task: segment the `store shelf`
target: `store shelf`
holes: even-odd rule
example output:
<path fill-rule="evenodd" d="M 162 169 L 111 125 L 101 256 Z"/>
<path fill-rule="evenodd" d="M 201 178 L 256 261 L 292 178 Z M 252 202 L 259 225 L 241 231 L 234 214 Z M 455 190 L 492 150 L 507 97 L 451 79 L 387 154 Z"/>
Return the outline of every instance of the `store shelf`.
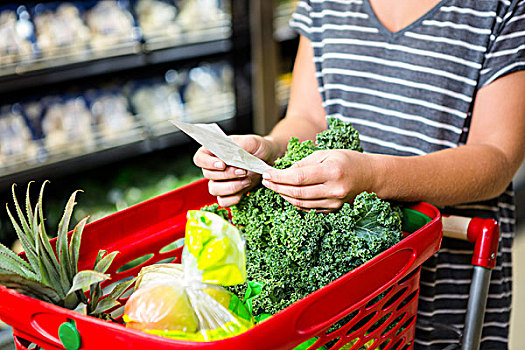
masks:
<path fill-rule="evenodd" d="M 232 46 L 229 36 L 229 30 L 224 30 L 207 37 L 208 41 L 204 41 L 202 36 L 199 41 L 186 41 L 182 44 L 178 42 L 172 43 L 173 46 L 151 51 L 133 49 L 133 51 L 112 51 L 116 55 L 92 56 L 86 58 L 82 56 L 56 58 L 56 62 L 44 61 L 29 65 L 20 64 L 0 70 L 0 93 L 12 92 L 23 88 L 61 82 L 103 74 L 114 73 L 125 70 L 144 67 L 149 65 L 187 59 L 198 58 L 228 52 Z"/>
<path fill-rule="evenodd" d="M 36 45 L 31 55 L 7 58 L 0 67 L 0 93 L 2 101 L 0 116 L 3 120 L 4 142 L 10 138 L 21 142 L 5 143 L 0 157 L 0 189 L 5 190 L 13 183 L 59 176 L 70 176 L 121 160 L 193 142 L 168 122 L 169 116 L 190 122 L 218 122 L 226 132 L 249 132 L 251 128 L 252 107 L 251 103 L 250 48 L 250 26 L 247 1 L 225 1 L 220 10 L 205 16 L 200 7 L 190 8 L 184 17 L 179 11 L 173 26 L 141 27 L 124 43 L 100 46 L 80 41 L 57 47 L 56 51 L 44 50 L 42 45 Z M 130 124 L 124 119 L 118 127 L 109 106 L 103 112 L 94 112 L 94 105 L 108 96 L 121 96 L 127 100 L 127 111 L 134 121 Z M 216 79 L 228 78 L 228 88 L 211 84 L 204 76 L 191 77 L 191 72 L 212 74 L 216 63 L 231 65 L 231 73 Z M 139 106 L 149 106 L 144 97 L 151 97 L 152 113 Z M 75 117 L 77 128 L 84 131 L 79 135 L 70 125 Z M 168 90 L 157 89 L 164 99 L 155 96 L 153 90 L 160 85 Z M 188 22 L 188 16 L 200 18 L 200 21 Z M 135 93 L 139 90 L 145 94 L 135 100 Z M 173 110 L 162 104 L 165 99 Z M 181 110 L 175 108 L 178 102 L 182 106 Z M 78 99 L 78 108 L 72 103 Z"/>
<path fill-rule="evenodd" d="M 294 1 L 285 1 L 279 3 L 275 10 L 274 21 L 274 39 L 278 42 L 282 42 L 295 39 L 299 35 L 294 30 L 289 27 L 288 23 L 293 12 L 296 6 Z"/>
<path fill-rule="evenodd" d="M 37 162 L 21 162 L 14 164 L 8 168 L 0 168 L 0 191 L 4 191 L 10 187 L 14 182 L 24 182 L 36 179 L 44 178 L 49 174 L 53 174 L 53 176 L 66 175 L 70 173 L 77 173 L 83 170 L 90 169 L 134 156 L 149 153 L 154 151 L 185 144 L 189 142 L 194 142 L 191 138 L 179 131 L 171 129 L 171 131 L 163 134 L 155 136 L 148 134 L 143 126 L 141 136 L 134 139 L 127 138 L 125 142 L 117 143 L 105 148 L 101 147 L 84 154 L 59 153 L 51 154 Z M 217 122 L 226 133 L 230 132 L 236 129 L 235 112 L 230 110 L 230 113 L 218 113 L 212 121 Z"/>

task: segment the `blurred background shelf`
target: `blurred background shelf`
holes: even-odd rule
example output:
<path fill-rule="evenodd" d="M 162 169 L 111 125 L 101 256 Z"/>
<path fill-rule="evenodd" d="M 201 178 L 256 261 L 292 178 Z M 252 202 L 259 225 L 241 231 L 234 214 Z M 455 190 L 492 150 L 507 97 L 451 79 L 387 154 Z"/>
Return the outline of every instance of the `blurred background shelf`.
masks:
<path fill-rule="evenodd" d="M 0 42 L 0 190 L 4 194 L 11 183 L 48 178 L 64 179 L 92 169 L 137 156 L 153 154 L 164 149 L 177 147 L 194 141 L 181 134 L 167 120 L 171 118 L 194 122 L 218 122 L 228 133 L 250 132 L 252 123 L 251 62 L 249 8 L 248 1 L 216 0 L 92 0 L 88 1 L 54 1 L 26 2 L 0 1 L 0 32 L 18 40 Z"/>
<path fill-rule="evenodd" d="M 9 70 L 0 70 L 0 93 L 4 93 L 36 86 L 57 83 L 80 78 L 84 79 L 93 76 L 114 73 L 161 63 L 193 59 L 230 52 L 233 46 L 231 40 L 225 37 L 219 38 L 208 37 L 209 41 L 202 41 L 188 42 L 171 46 L 167 46 L 150 51 L 133 51 L 125 53 L 121 51 L 112 55 L 92 56 L 83 60 L 79 55 L 72 58 L 56 58 L 34 63 L 30 65 L 19 65 Z"/>

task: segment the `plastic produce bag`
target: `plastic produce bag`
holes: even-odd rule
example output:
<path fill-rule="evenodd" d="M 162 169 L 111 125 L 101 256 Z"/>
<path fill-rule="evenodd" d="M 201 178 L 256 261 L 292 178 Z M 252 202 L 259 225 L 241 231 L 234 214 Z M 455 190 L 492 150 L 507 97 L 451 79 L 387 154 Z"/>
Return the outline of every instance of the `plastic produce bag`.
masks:
<path fill-rule="evenodd" d="M 185 244 L 182 256 L 182 264 L 186 275 L 198 276 L 202 282 L 211 284 L 227 286 L 239 284 L 246 282 L 246 260 L 245 249 L 243 239 L 238 229 L 234 226 L 216 214 L 204 211 L 188 211 L 188 220 L 186 226 Z"/>
<path fill-rule="evenodd" d="M 186 229 L 185 244 L 181 264 L 161 264 L 144 267 L 139 274 L 134 292 L 126 303 L 124 319 L 127 327 L 170 338 L 203 341 L 223 339 L 243 332 L 254 325 L 253 317 L 244 304 L 234 295 L 221 286 L 246 282 L 246 268 L 244 244 L 239 230 L 218 215 L 202 211 L 189 211 Z"/>

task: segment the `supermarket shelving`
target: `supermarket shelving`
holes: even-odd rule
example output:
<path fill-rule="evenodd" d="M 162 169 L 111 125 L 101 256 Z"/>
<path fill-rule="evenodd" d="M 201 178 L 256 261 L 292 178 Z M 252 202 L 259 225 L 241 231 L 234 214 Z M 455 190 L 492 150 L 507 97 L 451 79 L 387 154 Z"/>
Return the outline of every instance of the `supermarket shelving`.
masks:
<path fill-rule="evenodd" d="M 30 95 L 42 91 L 66 89 L 97 81 L 131 75 L 136 71 L 148 72 L 165 67 L 187 67 L 201 62 L 226 61 L 233 67 L 234 93 L 221 95 L 214 102 L 202 101 L 202 107 L 190 112 L 192 122 L 217 122 L 228 132 L 246 132 L 251 130 L 252 122 L 250 56 L 250 26 L 248 12 L 248 1 L 230 1 L 231 14 L 209 27 L 201 27 L 194 31 L 185 33 L 175 38 L 158 38 L 133 42 L 114 47 L 110 50 L 80 53 L 30 61 L 26 60 L 0 67 L 0 97 L 4 103 L 13 103 Z M 5 191 L 11 183 L 71 174 L 127 158 L 191 142 L 187 137 L 168 124 L 152 125 L 135 115 L 136 124 L 132 129 L 110 140 L 103 140 L 90 148 L 78 149 L 72 148 L 41 152 L 32 159 L 13 157 L 0 166 L 0 191 Z"/>
<path fill-rule="evenodd" d="M 192 59 L 229 52 L 232 48 L 232 43 L 229 37 L 221 37 L 216 39 L 208 37 L 206 41 L 199 41 L 183 43 L 151 51 L 146 51 L 139 48 L 135 52 L 121 51 L 111 54 L 107 52 L 103 55 L 94 55 L 83 61 L 79 56 L 64 58 L 66 57 L 55 58 L 55 63 L 50 60 L 33 62 L 29 64 L 19 64 L 7 69 L 0 70 L 0 94 L 35 86 L 56 83 L 103 74 L 115 73 L 125 70 L 139 68 L 155 64 Z"/>

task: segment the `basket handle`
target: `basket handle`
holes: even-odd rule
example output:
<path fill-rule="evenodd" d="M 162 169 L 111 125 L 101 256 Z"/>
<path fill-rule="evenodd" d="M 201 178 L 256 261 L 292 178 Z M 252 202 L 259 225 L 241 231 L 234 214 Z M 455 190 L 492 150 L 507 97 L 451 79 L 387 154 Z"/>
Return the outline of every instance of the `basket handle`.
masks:
<path fill-rule="evenodd" d="M 472 263 L 474 266 L 471 285 L 470 289 L 461 348 L 463 350 L 479 349 L 485 311 L 489 288 L 491 272 L 495 266 L 500 235 L 500 230 L 497 222 L 492 219 L 470 218 L 455 216 L 443 216 L 442 220 L 443 224 L 443 235 L 447 237 L 466 240 L 474 244 Z"/>
<path fill-rule="evenodd" d="M 499 240 L 500 236 L 500 232 L 498 222 L 492 219 L 474 218 L 455 216 L 444 216 L 442 217 L 443 227 L 443 235 L 446 237 L 464 240 L 474 243 L 474 253 L 472 259 L 472 265 L 491 269 L 495 268 Z"/>

